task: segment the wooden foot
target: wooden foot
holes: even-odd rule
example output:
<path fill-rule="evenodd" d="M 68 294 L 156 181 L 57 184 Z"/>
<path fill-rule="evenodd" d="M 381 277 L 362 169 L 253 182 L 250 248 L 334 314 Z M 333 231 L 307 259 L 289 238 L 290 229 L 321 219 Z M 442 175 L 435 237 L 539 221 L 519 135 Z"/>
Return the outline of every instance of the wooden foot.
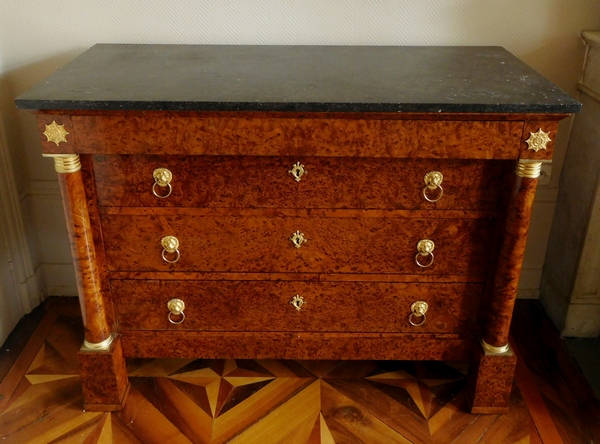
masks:
<path fill-rule="evenodd" d="M 89 411 L 115 411 L 123 408 L 129 389 L 125 360 L 123 354 L 120 338 L 116 337 L 108 351 L 78 351 L 78 356 L 84 399 L 84 410 Z"/>
<path fill-rule="evenodd" d="M 510 350 L 508 352 L 500 354 L 491 354 L 482 350 L 473 357 L 469 371 L 467 382 L 467 392 L 471 402 L 471 413 L 478 414 L 489 414 L 506 413 L 508 410 L 517 358 Z"/>

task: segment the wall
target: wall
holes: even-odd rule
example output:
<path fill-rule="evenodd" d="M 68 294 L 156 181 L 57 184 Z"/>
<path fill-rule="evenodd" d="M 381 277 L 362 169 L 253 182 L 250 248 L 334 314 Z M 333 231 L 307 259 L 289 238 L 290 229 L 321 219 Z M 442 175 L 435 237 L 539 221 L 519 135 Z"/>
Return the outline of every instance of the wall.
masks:
<path fill-rule="evenodd" d="M 14 172 L 6 139 L 2 116 L 0 111 L 0 344 L 4 342 L 8 335 L 22 316 L 40 303 L 41 289 L 42 288 L 35 275 L 27 243 L 27 235 L 24 229 L 20 200 L 15 184 Z M 0 67 L 3 61 L 0 56 Z"/>
<path fill-rule="evenodd" d="M 575 117 L 563 170 L 541 284 L 541 300 L 547 312 L 563 336 L 594 337 L 600 335 L 600 124 L 600 32 L 585 32 L 584 36 L 588 49 L 583 77 L 579 87 L 583 108 L 581 113 Z"/>
<path fill-rule="evenodd" d="M 21 203 L 17 189 L 14 171 L 6 135 L 3 116 L 0 108 L 0 343 L 3 343 L 9 334 L 23 315 L 39 304 L 41 295 L 42 284 L 35 274 L 22 215 Z M 0 51 L 0 72 L 2 72 L 3 59 Z"/>
<path fill-rule="evenodd" d="M 0 227 L 0 304 L 2 304 L 2 310 L 0 310 L 0 344 L 2 344 L 23 314 L 18 306 L 18 301 L 12 296 L 16 291 L 9 258 L 5 233 Z"/>
<path fill-rule="evenodd" d="M 102 0 L 74 1 L 0 0 L 0 54 L 4 62 L 0 72 L 0 109 L 3 113 L 16 184 L 19 191 L 31 255 L 37 277 L 43 281 L 46 294 L 75 294 L 74 280 L 62 217 L 59 195 L 51 160 L 41 158 L 33 116 L 14 109 L 13 98 L 54 71 L 90 46 L 98 42 L 159 43 L 398 45 L 499 45 L 505 47 L 567 91 L 574 93 L 583 61 L 583 46 L 578 37 L 581 30 L 598 28 L 600 24 L 600 0 L 508 0 L 500 1 L 464 0 L 343 0 L 317 1 L 264 0 L 244 1 L 210 0 L 138 0 L 134 1 Z M 557 193 L 558 178 L 569 130 L 569 122 L 564 122 L 557 148 L 550 184 L 539 189 L 521 283 L 520 297 L 537 297 L 541 272 Z"/>
<path fill-rule="evenodd" d="M 9 230 L 6 215 L 6 211 L 1 211 L 7 206 L 3 196 L 6 191 L 6 181 L 2 180 L 2 176 L 0 174 L 0 344 L 2 344 L 18 321 L 23 313 L 19 304 L 18 292 L 12 268 L 12 258 L 10 252 L 8 237 Z M 0 120 L 0 159 L 7 153 Z M 8 164 L 5 160 L 4 164 Z"/>

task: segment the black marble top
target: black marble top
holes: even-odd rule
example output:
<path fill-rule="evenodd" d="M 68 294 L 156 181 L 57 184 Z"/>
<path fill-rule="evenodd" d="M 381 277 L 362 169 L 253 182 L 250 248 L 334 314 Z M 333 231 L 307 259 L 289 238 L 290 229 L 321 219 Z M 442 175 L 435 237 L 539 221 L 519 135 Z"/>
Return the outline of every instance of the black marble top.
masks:
<path fill-rule="evenodd" d="M 571 113 L 580 111 L 581 104 L 501 47 L 283 46 L 161 45 L 126 45 L 98 44 L 85 52 L 50 77 L 16 99 L 17 107 L 28 109 L 111 110 L 238 111 L 359 112 L 479 112 L 520 113 Z"/>

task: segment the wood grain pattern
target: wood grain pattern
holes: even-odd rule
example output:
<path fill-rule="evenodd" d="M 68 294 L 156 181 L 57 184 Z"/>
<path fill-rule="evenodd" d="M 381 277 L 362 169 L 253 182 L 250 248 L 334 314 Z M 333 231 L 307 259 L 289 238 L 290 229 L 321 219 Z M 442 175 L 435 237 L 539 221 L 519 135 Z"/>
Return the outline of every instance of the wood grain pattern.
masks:
<path fill-rule="evenodd" d="M 98 208 L 99 214 L 114 215 L 141 216 L 210 216 L 215 217 L 219 216 L 228 217 L 298 217 L 305 218 L 312 217 L 361 218 L 428 219 L 495 219 L 499 213 L 495 211 L 437 210 L 420 210 L 358 209 L 323 209 L 315 208 L 311 209 L 293 208 L 242 208 L 162 207 L 102 207 Z"/>
<path fill-rule="evenodd" d="M 517 300 L 511 330 L 511 334 L 521 356 L 529 371 L 529 380 L 538 393 L 558 431 L 565 443 L 587 444 L 593 442 L 600 442 L 600 400 L 585 377 L 581 369 L 538 300 Z M 538 427 L 545 427 L 542 421 Z M 519 378 L 519 371 L 517 366 L 517 378 Z M 541 409 L 538 414 L 545 414 Z M 536 403 L 531 403 L 533 409 Z"/>
<path fill-rule="evenodd" d="M 165 357 L 188 358 L 200 357 L 204 358 L 273 359 L 305 359 L 309 360 L 330 359 L 430 360 L 450 360 L 463 361 L 468 360 L 476 343 L 475 338 L 451 334 L 366 333 L 272 332 L 208 332 L 186 331 L 122 331 L 121 336 L 125 356 L 148 358 Z"/>
<path fill-rule="evenodd" d="M 494 221 L 474 219 L 444 220 L 387 219 L 365 218 L 356 219 L 342 218 L 282 218 L 224 217 L 146 216 L 134 217 L 105 215 L 101 217 L 109 271 L 181 271 L 266 272 L 380 273 L 482 275 L 486 273 L 490 254 L 489 247 L 493 233 Z M 167 234 L 179 238 L 181 258 L 176 264 L 169 264 L 162 260 L 160 239 Z M 415 262 L 416 246 L 420 239 L 432 239 L 435 243 L 433 266 L 421 269 Z M 290 239 L 298 229 L 308 241 L 296 249 Z"/>
<path fill-rule="evenodd" d="M 467 382 L 467 391 L 471 400 L 471 413 L 506 413 L 509 408 L 509 400 L 512 389 L 513 381 L 517 358 L 514 354 L 492 355 L 481 352 L 474 353 L 472 359 Z"/>
<path fill-rule="evenodd" d="M 454 209 L 492 211 L 497 210 L 500 187 L 507 162 L 456 160 L 414 159 L 266 157 L 210 156 L 176 156 L 98 155 L 93 157 L 99 206 L 150 207 L 168 207 L 301 208 L 420 209 Z M 157 168 L 167 168 L 173 173 L 172 192 L 168 198 L 158 198 L 152 194 L 153 179 L 152 172 Z M 423 196 L 425 174 L 431 171 L 440 171 L 443 175 L 443 197 L 436 203 L 428 202 Z M 301 162 L 306 172 L 298 183 L 289 171 L 296 162 Z M 437 198 L 438 194 L 437 190 L 429 192 L 431 199 Z"/>
<path fill-rule="evenodd" d="M 96 183 L 93 172 L 91 155 L 81 155 L 80 160 L 82 167 L 81 172 L 87 200 L 87 206 L 92 236 L 94 243 L 96 262 L 96 267 L 99 278 L 102 297 L 104 304 L 104 310 L 108 326 L 111 331 L 115 331 L 115 318 L 112 299 L 110 293 L 110 287 L 103 240 L 97 197 Z"/>
<path fill-rule="evenodd" d="M 453 275 L 418 275 L 408 274 L 404 275 L 394 274 L 320 273 L 215 273 L 193 272 L 169 272 L 109 272 L 110 280 L 159 280 L 168 281 L 179 280 L 202 281 L 294 281 L 317 282 L 389 282 L 394 283 L 398 282 L 411 283 L 480 283 L 485 281 L 485 276 Z"/>
<path fill-rule="evenodd" d="M 57 312 L 51 311 L 45 315 L 39 324 L 38 324 L 32 337 L 29 341 L 23 352 L 20 353 L 0 383 L 0 412 L 4 409 L 14 393 L 23 375 L 30 366 L 54 325 L 58 317 Z M 2 345 L 6 346 L 6 343 Z"/>
<path fill-rule="evenodd" d="M 106 311 L 102 294 L 102 286 L 97 266 L 93 235 L 88 212 L 87 201 L 81 171 L 65 174 L 58 174 L 58 181 L 60 186 L 65 216 L 75 270 L 75 274 L 85 331 L 85 339 L 92 343 L 98 343 L 107 339 L 111 334 L 106 315 Z"/>
<path fill-rule="evenodd" d="M 114 411 L 122 409 L 129 390 L 125 360 L 123 354 L 120 338 L 116 336 L 109 351 L 79 351 L 77 355 L 84 399 L 84 408 L 89 411 Z"/>
<path fill-rule="evenodd" d="M 21 354 L 28 340 L 38 326 L 40 322 L 46 315 L 46 308 L 45 304 L 40 304 L 29 313 L 23 316 L 12 331 L 8 335 L 6 339 L 0 348 L 0 387 L 4 382 L 5 378 Z"/>
<path fill-rule="evenodd" d="M 467 359 L 476 348 L 475 335 L 482 327 L 481 313 L 489 311 L 484 338 L 494 346 L 507 339 L 533 195 L 527 180 L 519 182 L 508 205 L 503 198 L 509 161 L 520 158 L 550 159 L 553 147 L 537 154 L 523 149 L 530 128 L 542 125 L 555 133 L 561 115 L 417 114 L 212 113 L 47 111 L 38 116 L 39 122 L 66 113 L 72 135 L 68 144 L 44 144 L 44 152 L 77 152 L 91 156 L 83 158 L 87 195 L 80 194 L 76 200 L 87 208 L 87 243 L 93 250 L 72 249 L 83 268 L 96 267 L 80 280 L 94 298 L 82 297 L 84 320 L 92 325 L 91 342 L 97 342 L 118 321 L 123 334 L 122 343 L 126 356 L 230 357 L 392 359 Z M 308 439 L 379 439 L 377 426 L 362 434 L 345 415 L 311 413 L 312 429 L 301 423 L 281 436 L 281 440 Z M 401 313 L 415 296 L 430 303 L 430 318 L 417 336 Z M 156 199 L 151 193 L 153 168 L 166 166 L 174 172 L 173 193 L 169 199 Z M 444 173 L 444 197 L 437 204 L 423 202 L 423 175 L 432 169 Z M 171 296 L 188 300 L 187 323 L 176 327 L 168 323 L 164 305 Z M 415 263 L 416 243 L 426 237 L 436 243 L 433 267 L 420 269 Z M 179 237 L 181 259 L 169 265 L 161 258 L 160 238 L 168 234 Z M 498 398 L 480 384 L 475 390 L 476 408 L 495 408 Z M 494 366 L 485 361 L 478 373 L 500 387 L 511 369 L 505 368 L 494 378 Z M 298 313 L 289 304 L 287 292 L 307 294 L 307 305 Z M 296 160 L 304 164 L 308 173 L 297 184 L 287 172 Z M 289 239 L 299 229 L 308 241 L 295 249 Z M 505 206 L 510 207 L 505 232 L 500 237 L 498 219 L 504 217 Z M 483 281 L 495 287 L 480 305 Z M 137 384 L 135 394 L 149 393 L 146 385 Z M 497 237 L 501 246 L 498 262 L 493 245 Z M 443 422 L 437 419 L 430 426 L 437 431 Z M 173 429 L 172 439 L 187 439 Z M 113 315 L 112 302 L 118 302 L 118 314 Z M 471 431 L 487 427 L 482 420 Z M 104 421 L 122 430 L 118 421 Z M 172 404 L 173 400 L 164 396 L 159 399 Z M 114 380 L 116 371 L 106 370 Z M 494 437 L 504 436 L 498 428 Z M 164 382 L 152 387 L 164 389 Z M 129 329 L 156 329 L 144 332 Z"/>
<path fill-rule="evenodd" d="M 73 115 L 71 119 L 75 133 L 78 152 L 90 154 L 151 154 L 159 152 L 169 154 L 294 156 L 333 156 L 480 159 L 517 159 L 523 122 L 503 121 L 365 120 L 347 119 L 223 117 L 180 117 L 167 113 L 146 113 L 148 114 L 79 116 Z"/>
<path fill-rule="evenodd" d="M 76 363 L 72 356 L 84 337 L 75 298 L 67 298 L 72 308 L 66 307 L 61 297 L 59 307 L 51 306 L 42 324 L 53 328 L 37 329 L 21 357 L 33 356 L 35 360 L 18 371 L 19 389 L 7 398 L 7 407 L 0 410 L 0 437 L 11 443 L 47 442 L 128 443 L 154 442 L 164 435 L 149 433 L 155 428 L 171 431 L 176 437 L 183 436 L 193 442 L 221 442 L 234 435 L 243 443 L 262 436 L 261 444 L 288 442 L 292 444 L 334 442 L 332 435 L 342 433 L 350 442 L 376 432 L 380 420 L 388 426 L 379 443 L 404 438 L 414 443 L 486 442 L 501 443 L 586 443 L 596 439 L 598 403 L 580 373 L 563 365 L 572 358 L 537 301 L 519 301 L 515 310 L 514 333 L 522 346 L 519 376 L 511 395 L 509 413 L 501 415 L 476 415 L 469 413 L 465 392 L 465 364 L 452 362 L 300 361 L 257 360 L 133 359 L 129 361 L 129 374 L 135 388 L 123 414 L 85 412 Z M 269 440 L 269 435 L 262 435 L 275 427 L 279 439 Z M 303 418 L 302 426 L 287 417 L 289 413 Z M 318 402 L 318 416 L 306 407 Z M 530 394 L 536 395 L 536 401 L 530 404 Z"/>
<path fill-rule="evenodd" d="M 513 342 L 512 347 L 517 358 L 517 362 L 515 372 L 515 382 L 521 390 L 524 399 L 529 406 L 533 406 L 530 409 L 531 415 L 540 436 L 540 442 L 560 442 L 561 438 L 556 426 L 540 393 L 537 389 L 523 360 L 523 356 Z"/>
<path fill-rule="evenodd" d="M 485 330 L 483 338 L 490 345 L 500 347 L 508 343 L 509 331 L 525 249 L 527 236 L 530 224 L 532 207 L 536 189 L 537 179 L 522 178 L 515 176 L 513 189 L 508 206 L 504 231 L 494 277 L 494 284 L 490 300 L 490 307 L 487 314 Z"/>
<path fill-rule="evenodd" d="M 474 334 L 474 320 L 483 284 L 413 284 L 387 283 L 277 282 L 257 282 L 219 281 L 205 282 L 183 281 L 151 281 L 139 282 L 131 281 L 112 281 L 112 289 L 117 311 L 119 331 L 137 329 L 163 330 L 232 331 L 311 331 L 346 332 L 417 332 Z M 429 306 L 426 323 L 419 327 L 412 326 L 409 321 L 411 303 L 423 299 Z M 185 321 L 174 326 L 168 320 L 167 302 L 174 297 L 185 301 Z M 306 303 L 297 311 L 290 303 L 294 295 L 301 295 Z"/>
<path fill-rule="evenodd" d="M 558 121 L 526 121 L 523 128 L 523 133 L 520 151 L 519 158 L 524 159 L 530 159 L 551 161 L 553 155 L 558 127 Z M 547 145 L 547 149 L 537 151 L 528 149 L 529 145 L 524 141 L 529 138 L 531 133 L 537 132 L 541 128 L 544 132 L 548 133 L 551 140 Z"/>

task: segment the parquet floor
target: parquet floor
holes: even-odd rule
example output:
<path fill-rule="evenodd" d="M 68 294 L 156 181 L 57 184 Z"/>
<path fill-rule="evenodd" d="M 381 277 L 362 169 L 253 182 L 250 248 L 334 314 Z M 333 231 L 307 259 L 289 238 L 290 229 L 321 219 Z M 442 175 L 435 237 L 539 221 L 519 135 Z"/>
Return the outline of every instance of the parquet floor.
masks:
<path fill-rule="evenodd" d="M 510 412 L 503 415 L 474 415 L 467 413 L 464 386 L 466 367 L 463 363 L 418 362 L 241 360 L 133 359 L 127 363 L 132 387 L 124 410 L 114 413 L 84 412 L 75 354 L 82 343 L 81 321 L 77 314 L 77 308 L 61 302 L 49 308 L 34 334 L 0 384 L 0 442 L 13 443 L 255 443 L 259 444 L 282 443 L 298 444 L 311 443 L 546 443 L 577 442 L 564 440 L 548 412 L 542 396 L 533 387 L 531 374 L 522 365 L 512 395 Z"/>

